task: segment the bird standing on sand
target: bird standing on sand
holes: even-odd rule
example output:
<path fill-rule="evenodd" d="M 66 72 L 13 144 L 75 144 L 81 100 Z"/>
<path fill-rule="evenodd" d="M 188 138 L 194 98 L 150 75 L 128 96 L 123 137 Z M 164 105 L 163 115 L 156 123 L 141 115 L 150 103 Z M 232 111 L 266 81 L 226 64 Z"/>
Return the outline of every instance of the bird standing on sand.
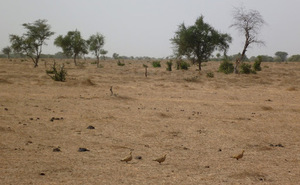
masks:
<path fill-rule="evenodd" d="M 243 149 L 242 152 L 240 154 L 230 157 L 233 158 L 234 158 L 238 160 L 242 158 L 245 151 Z"/>
<path fill-rule="evenodd" d="M 121 160 L 121 161 L 125 161 L 127 163 L 129 163 L 127 162 L 132 160 L 132 152 L 130 152 L 129 156 L 128 156 Z"/>
<path fill-rule="evenodd" d="M 160 164 L 165 161 L 166 157 L 166 153 L 165 155 L 161 157 L 154 160 L 152 161 L 156 161 L 160 163 L 158 164 Z"/>

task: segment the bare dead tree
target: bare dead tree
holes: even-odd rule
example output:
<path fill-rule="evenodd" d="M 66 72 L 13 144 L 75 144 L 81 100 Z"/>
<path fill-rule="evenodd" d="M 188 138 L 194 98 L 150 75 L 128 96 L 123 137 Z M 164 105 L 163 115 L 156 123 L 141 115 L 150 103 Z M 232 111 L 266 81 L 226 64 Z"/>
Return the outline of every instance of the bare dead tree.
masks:
<path fill-rule="evenodd" d="M 244 59 L 247 49 L 251 44 L 255 44 L 264 45 L 263 41 L 258 39 L 258 35 L 263 25 L 267 24 L 266 23 L 263 18 L 261 14 L 256 10 L 251 10 L 247 11 L 244 7 L 238 7 L 240 8 L 235 8 L 233 13 L 233 17 L 234 23 L 229 27 L 233 27 L 243 35 L 245 36 L 245 41 L 243 50 L 241 56 L 237 59 L 235 69 L 235 73 L 238 73 L 238 66 L 240 62 Z"/>

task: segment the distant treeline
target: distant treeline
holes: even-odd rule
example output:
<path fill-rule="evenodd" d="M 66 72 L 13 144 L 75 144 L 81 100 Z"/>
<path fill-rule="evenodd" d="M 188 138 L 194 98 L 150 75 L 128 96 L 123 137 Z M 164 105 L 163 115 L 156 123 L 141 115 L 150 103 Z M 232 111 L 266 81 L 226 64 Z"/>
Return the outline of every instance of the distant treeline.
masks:
<path fill-rule="evenodd" d="M 259 56 L 261 57 L 263 62 L 281 62 L 282 60 L 276 56 L 272 57 L 273 56 L 263 55 L 259 55 L 257 56 L 253 56 L 249 58 L 246 55 L 243 60 L 243 61 L 247 61 L 252 62 L 256 60 Z M 288 56 L 287 61 L 294 62 L 300 62 L 300 55 L 293 55 L 289 57 Z M 237 58 L 241 56 L 240 52 L 239 54 L 228 56 L 227 55 L 227 59 L 231 61 L 235 61 Z M 209 60 L 214 61 L 222 61 L 223 59 L 223 57 L 213 57 Z"/>
<path fill-rule="evenodd" d="M 68 59 L 72 58 L 65 55 L 65 54 L 61 52 L 58 52 L 54 54 L 41 54 L 40 58 L 45 58 L 62 59 Z M 163 58 L 159 58 L 144 56 L 139 57 L 129 56 L 131 57 L 125 56 L 119 56 L 119 59 L 123 59 L 140 60 L 154 60 L 161 59 Z M 26 55 L 14 53 L 13 53 L 8 57 L 13 58 L 26 58 Z M 86 56 L 88 57 L 82 56 L 77 57 L 80 59 L 86 58 L 87 59 L 94 59 L 94 57 L 92 57 Z M 0 54 L 0 58 L 7 58 L 7 55 L 3 54 Z M 114 59 L 111 57 L 107 57 L 106 55 L 105 59 Z"/>
<path fill-rule="evenodd" d="M 120 59 L 128 60 L 126 59 L 135 60 L 160 60 L 165 58 L 158 58 L 145 56 L 139 57 L 129 56 L 131 57 L 125 56 L 119 56 L 119 60 Z M 41 54 L 41 58 L 45 58 L 64 59 L 69 59 L 72 57 L 68 57 L 61 52 L 58 52 L 54 54 Z M 262 57 L 262 61 L 265 62 L 281 62 L 280 58 L 276 57 L 278 56 L 271 57 L 273 56 L 263 55 L 258 55 Z M 287 58 L 287 61 L 294 62 L 300 62 L 300 54 L 298 55 L 293 55 Z M 10 58 L 26 58 L 26 56 L 22 54 L 18 54 L 14 53 L 12 54 L 10 54 Z M 227 59 L 231 61 L 234 61 L 242 54 L 238 53 L 240 54 L 230 55 L 232 56 L 227 56 Z M 223 61 L 223 56 L 218 55 L 219 57 L 214 56 L 210 58 L 210 61 Z M 249 61 L 251 62 L 256 60 L 258 56 L 253 56 L 249 58 L 246 56 L 245 55 L 244 61 Z M 79 56 L 80 59 L 86 58 L 87 59 L 95 59 L 90 57 Z M 0 58 L 7 58 L 7 55 L 3 54 L 0 54 Z M 104 57 L 107 59 L 114 59 L 111 57 Z M 173 57 L 168 57 L 164 59 L 170 59 Z"/>

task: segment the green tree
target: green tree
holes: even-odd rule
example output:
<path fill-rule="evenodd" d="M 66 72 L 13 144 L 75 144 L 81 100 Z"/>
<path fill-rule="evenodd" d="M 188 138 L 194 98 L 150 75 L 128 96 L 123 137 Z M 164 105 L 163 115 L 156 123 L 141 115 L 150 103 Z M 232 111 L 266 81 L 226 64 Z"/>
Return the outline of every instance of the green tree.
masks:
<path fill-rule="evenodd" d="M 21 36 L 15 35 L 10 35 L 10 41 L 12 45 L 11 46 L 16 53 L 24 54 L 32 59 L 33 63 L 34 63 L 34 67 L 37 67 L 42 51 L 42 47 L 45 43 L 45 40 L 48 40 L 55 33 L 50 31 L 50 26 L 51 25 L 47 24 L 47 20 L 38 20 L 33 23 L 24 23 L 23 26 L 27 31 L 26 33 Z"/>
<path fill-rule="evenodd" d="M 115 53 L 113 53 L 112 57 L 117 60 L 118 59 L 120 58 L 119 54 Z"/>
<path fill-rule="evenodd" d="M 2 51 L 5 55 L 6 53 L 8 60 L 10 58 L 11 48 L 8 46 L 4 48 L 3 47 Z"/>
<path fill-rule="evenodd" d="M 298 54 L 297 55 L 293 55 L 287 59 L 289 60 L 287 61 L 298 62 L 300 61 L 300 55 Z"/>
<path fill-rule="evenodd" d="M 90 37 L 87 41 L 87 42 L 89 46 L 89 50 L 96 56 L 97 60 L 97 67 L 99 67 L 100 53 L 101 55 L 102 47 L 103 47 L 105 42 L 104 37 L 104 36 L 99 33 L 95 33 L 97 34 L 90 36 Z"/>
<path fill-rule="evenodd" d="M 243 50 L 240 58 L 237 59 L 235 69 L 235 73 L 238 73 L 238 67 L 239 61 L 243 61 L 248 47 L 252 44 L 254 43 L 259 44 L 264 44 L 264 42 L 258 39 L 258 34 L 263 25 L 266 24 L 261 14 L 256 10 L 251 10 L 247 11 L 244 7 L 239 7 L 241 8 L 235 8 L 235 10 L 233 14 L 233 18 L 234 22 L 233 23 L 230 27 L 233 27 L 237 29 L 241 34 L 245 36 L 245 41 Z"/>
<path fill-rule="evenodd" d="M 275 56 L 276 56 L 281 60 L 279 61 L 283 62 L 287 60 L 288 53 L 286 52 L 281 51 L 277 51 L 275 54 Z"/>
<path fill-rule="evenodd" d="M 105 55 L 109 52 L 103 49 L 100 50 L 100 51 L 100 55 L 101 54 L 103 59 L 105 60 L 106 59 Z"/>
<path fill-rule="evenodd" d="M 183 24 L 179 25 L 178 29 L 175 33 L 175 36 L 170 40 L 174 46 L 174 52 L 177 57 L 185 56 L 194 63 L 198 63 L 199 67 L 199 71 L 201 71 L 201 63 L 207 61 L 211 55 L 215 50 L 219 50 L 224 51 L 224 55 L 229 47 L 229 43 L 231 42 L 231 38 L 228 34 L 224 34 L 220 33 L 208 24 L 203 21 L 204 17 L 200 16 L 196 21 L 194 25 L 187 27 Z"/>
<path fill-rule="evenodd" d="M 73 57 L 75 65 L 77 66 L 77 64 L 76 60 L 78 56 L 83 54 L 88 54 L 88 46 L 86 41 L 81 37 L 81 33 L 79 31 L 75 30 L 76 31 L 69 31 L 66 36 L 59 35 L 55 40 L 54 43 L 57 47 L 61 47 L 63 51 L 64 54 L 69 57 Z"/>

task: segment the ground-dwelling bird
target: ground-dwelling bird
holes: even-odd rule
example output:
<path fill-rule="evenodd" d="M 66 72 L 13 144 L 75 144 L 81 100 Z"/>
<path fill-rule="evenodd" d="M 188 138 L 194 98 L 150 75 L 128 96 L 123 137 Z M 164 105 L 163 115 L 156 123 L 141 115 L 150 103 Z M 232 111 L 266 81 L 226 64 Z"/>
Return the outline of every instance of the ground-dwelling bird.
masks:
<path fill-rule="evenodd" d="M 125 161 L 127 163 L 132 160 L 132 152 L 130 152 L 129 156 L 128 156 L 121 160 L 121 161 Z"/>
<path fill-rule="evenodd" d="M 160 163 L 160 164 L 165 161 L 166 157 L 166 153 L 165 155 L 161 157 L 154 160 L 152 161 L 156 161 Z"/>
<path fill-rule="evenodd" d="M 238 160 L 242 158 L 245 151 L 243 149 L 242 152 L 240 154 L 230 157 L 233 158 L 234 158 Z"/>

